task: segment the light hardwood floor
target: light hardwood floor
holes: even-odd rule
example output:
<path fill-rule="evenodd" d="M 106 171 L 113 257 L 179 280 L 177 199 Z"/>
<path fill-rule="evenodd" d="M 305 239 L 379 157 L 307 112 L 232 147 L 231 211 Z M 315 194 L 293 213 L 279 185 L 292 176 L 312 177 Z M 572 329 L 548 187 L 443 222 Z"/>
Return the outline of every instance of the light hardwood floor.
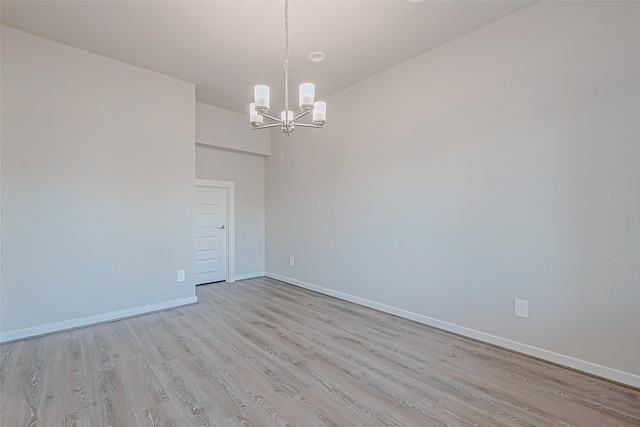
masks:
<path fill-rule="evenodd" d="M 640 391 L 612 383 L 376 311 L 262 277 L 231 284 L 222 283 L 197 287 L 198 304 L 128 319 L 1 345 L 0 388 L 1 427 L 26 426 L 401 426 L 449 426 L 468 425 L 495 426 L 640 426 Z"/>

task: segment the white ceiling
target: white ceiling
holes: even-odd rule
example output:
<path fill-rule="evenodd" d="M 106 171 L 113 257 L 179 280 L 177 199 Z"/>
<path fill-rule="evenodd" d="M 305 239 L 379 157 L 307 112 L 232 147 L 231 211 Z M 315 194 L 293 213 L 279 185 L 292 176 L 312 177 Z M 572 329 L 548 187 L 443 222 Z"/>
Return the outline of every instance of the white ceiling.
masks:
<path fill-rule="evenodd" d="M 244 113 L 252 99 L 254 84 L 266 84 L 271 87 L 274 110 L 283 103 L 284 1 L 261 0 L 244 1 L 1 1 L 2 24 L 72 46 L 194 83 L 199 101 Z M 330 94 L 530 5 L 533 1 L 431 1 L 415 3 L 406 0 L 368 1 L 291 0 L 289 6 L 290 70 L 291 103 L 296 101 L 298 83 L 310 81 L 316 84 L 317 99 L 322 99 Z M 309 52 L 323 50 L 328 58 L 323 63 L 312 63 L 307 58 Z"/>

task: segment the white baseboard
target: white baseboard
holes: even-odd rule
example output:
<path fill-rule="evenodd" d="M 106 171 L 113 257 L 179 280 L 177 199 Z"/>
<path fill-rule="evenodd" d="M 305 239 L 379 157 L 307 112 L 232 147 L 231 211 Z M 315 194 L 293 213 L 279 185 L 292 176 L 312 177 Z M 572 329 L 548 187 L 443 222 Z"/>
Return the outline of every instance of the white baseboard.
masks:
<path fill-rule="evenodd" d="M 640 376 L 596 364 L 572 357 L 503 338 L 447 322 L 397 308 L 358 297 L 308 283 L 267 271 L 265 276 L 310 290 L 381 311 L 471 338 L 528 355 L 604 378 L 635 387 L 640 389 Z"/>
<path fill-rule="evenodd" d="M 193 296 L 164 302 L 121 310 L 58 322 L 6 332 L 0 334 L 0 342 L 7 342 L 70 329 L 80 327 L 106 322 L 158 311 L 185 305 L 192 304 L 197 302 L 197 297 Z"/>
<path fill-rule="evenodd" d="M 247 274 L 235 275 L 235 281 L 242 280 L 250 279 L 254 278 L 266 276 L 264 271 L 261 272 L 249 273 Z"/>

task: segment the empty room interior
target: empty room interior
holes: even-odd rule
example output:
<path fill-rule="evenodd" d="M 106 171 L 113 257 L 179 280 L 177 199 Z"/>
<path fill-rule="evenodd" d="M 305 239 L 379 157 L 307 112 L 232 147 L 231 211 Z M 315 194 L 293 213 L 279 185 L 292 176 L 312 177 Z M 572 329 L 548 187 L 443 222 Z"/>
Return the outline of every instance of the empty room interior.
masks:
<path fill-rule="evenodd" d="M 218 1 L 0 1 L 0 61 L 0 426 L 640 426 L 640 1 L 314 1 L 296 0 Z"/>

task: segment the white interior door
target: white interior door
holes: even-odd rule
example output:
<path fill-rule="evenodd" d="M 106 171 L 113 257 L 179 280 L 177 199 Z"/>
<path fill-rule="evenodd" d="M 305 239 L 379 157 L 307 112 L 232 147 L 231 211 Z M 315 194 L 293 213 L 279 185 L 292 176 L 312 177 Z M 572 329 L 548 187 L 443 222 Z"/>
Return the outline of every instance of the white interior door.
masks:
<path fill-rule="evenodd" d="M 227 238 L 228 234 L 227 211 L 228 190 L 223 188 L 196 186 L 195 244 L 195 285 L 225 280 L 227 279 Z"/>

